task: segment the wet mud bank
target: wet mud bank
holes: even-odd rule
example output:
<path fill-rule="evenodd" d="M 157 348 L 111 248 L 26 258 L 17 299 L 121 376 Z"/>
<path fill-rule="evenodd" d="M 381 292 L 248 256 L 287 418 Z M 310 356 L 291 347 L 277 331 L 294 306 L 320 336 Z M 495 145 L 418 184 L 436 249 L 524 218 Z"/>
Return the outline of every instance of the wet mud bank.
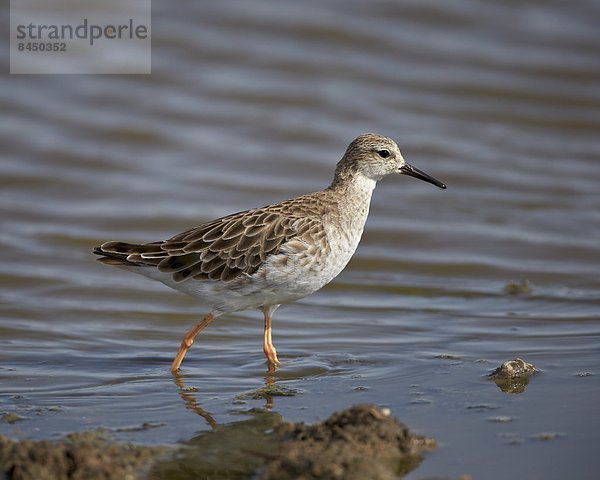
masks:
<path fill-rule="evenodd" d="M 169 449 L 165 447 L 150 447 L 110 442 L 104 430 L 73 433 L 59 441 L 34 441 L 28 440 L 14 441 L 4 436 L 0 436 L 0 477 L 12 480 L 67 480 L 123 479 L 132 480 L 145 477 L 156 460 L 169 453 Z"/>
<path fill-rule="evenodd" d="M 414 469 L 421 461 L 423 452 L 435 447 L 434 440 L 416 435 L 392 416 L 388 410 L 363 403 L 335 413 L 322 422 L 313 425 L 283 422 L 279 414 L 268 411 L 255 412 L 249 420 L 217 427 L 211 432 L 206 432 L 176 448 L 163 446 L 153 447 L 111 442 L 109 433 L 103 430 L 71 434 L 59 441 L 15 441 L 0 435 L 0 479 L 21 480 L 135 479 L 183 479 L 190 478 L 235 479 L 258 478 L 262 480 L 309 479 L 349 479 L 370 478 L 376 480 L 394 479 Z"/>

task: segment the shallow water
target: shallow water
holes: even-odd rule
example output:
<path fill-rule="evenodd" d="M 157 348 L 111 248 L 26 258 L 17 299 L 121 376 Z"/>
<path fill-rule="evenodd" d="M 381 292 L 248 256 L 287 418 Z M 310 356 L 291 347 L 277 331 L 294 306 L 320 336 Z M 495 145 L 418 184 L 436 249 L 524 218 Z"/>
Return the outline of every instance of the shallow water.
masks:
<path fill-rule="evenodd" d="M 483 479 L 598 478 L 600 468 L 597 446 L 600 439 L 600 134 L 600 2 L 590 0 L 569 4 L 555 0 L 497 3 L 478 1 L 309 2 L 283 5 L 279 2 L 153 2 L 153 74 L 149 76 L 0 76 L 0 199 L 0 309 L 0 412 L 15 412 L 24 419 L 14 424 L 0 423 L 0 433 L 19 438 L 56 438 L 67 432 L 103 426 L 115 430 L 115 438 L 146 443 L 173 443 L 190 439 L 214 426 L 245 420 L 253 407 L 268 407 L 288 421 L 315 421 L 355 402 L 370 402 L 387 407 L 413 430 L 436 438 L 440 444 L 407 479 L 468 474 Z M 386 179 L 377 188 L 363 241 L 347 269 L 321 292 L 277 311 L 273 335 L 283 364 L 274 377 L 267 375 L 262 349 L 261 313 L 244 312 L 221 318 L 201 335 L 183 363 L 182 378 L 174 379 L 167 370 L 183 335 L 205 312 L 200 304 L 159 284 L 95 262 L 90 248 L 105 240 L 152 241 L 162 239 L 205 220 L 253 206 L 264 205 L 325 186 L 348 142 L 364 130 L 396 137 L 407 161 L 448 183 L 446 192 L 407 177 Z M 507 394 L 484 378 L 495 366 L 518 355 L 542 369 L 522 394 Z M 258 399 L 243 395 L 272 383 L 292 395 Z M 510 296 L 503 291 L 508 281 L 530 281 L 531 293 Z"/>

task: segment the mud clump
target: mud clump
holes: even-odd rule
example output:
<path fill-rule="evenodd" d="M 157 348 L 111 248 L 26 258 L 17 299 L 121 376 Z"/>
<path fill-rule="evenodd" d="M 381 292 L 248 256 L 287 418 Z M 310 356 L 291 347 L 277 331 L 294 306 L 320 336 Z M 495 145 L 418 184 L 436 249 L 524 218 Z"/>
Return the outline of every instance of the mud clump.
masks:
<path fill-rule="evenodd" d="M 0 418 L 0 421 L 10 424 L 13 424 L 19 421 L 24 419 L 18 415 L 14 413 L 10 412 L 11 413 L 7 413 L 3 414 Z"/>
<path fill-rule="evenodd" d="M 531 376 L 539 372 L 535 365 L 527 362 L 520 358 L 516 358 L 512 360 L 505 362 L 488 375 L 488 378 L 495 382 L 503 392 L 511 394 L 520 393 L 524 392 L 527 387 Z"/>
<path fill-rule="evenodd" d="M 384 410 L 371 405 L 357 405 L 336 413 L 321 423 L 310 425 L 283 422 L 280 414 L 268 410 L 249 412 L 252 418 L 226 425 L 213 427 L 213 431 L 205 432 L 177 447 L 148 447 L 110 441 L 110 432 L 105 430 L 75 433 L 57 441 L 12 440 L 0 435 L 0 479 L 21 480 L 98 480 L 117 479 L 122 480 L 180 478 L 210 478 L 214 480 L 250 479 L 277 480 L 297 479 L 302 480 L 392 480 L 414 469 L 421 461 L 420 453 L 436 446 L 434 441 L 414 434 Z"/>
<path fill-rule="evenodd" d="M 116 478 L 126 480 L 134 480 L 140 478 L 155 461 L 169 450 L 164 447 L 148 447 L 111 443 L 104 436 L 102 431 L 72 433 L 61 441 L 33 441 L 29 440 L 13 441 L 7 437 L 0 435 L 0 471 L 12 480 L 91 480 Z"/>
<path fill-rule="evenodd" d="M 519 282 L 511 280 L 507 282 L 504 288 L 504 293 L 507 295 L 523 295 L 528 294 L 532 292 L 533 288 L 530 282 L 526 279 Z"/>
<path fill-rule="evenodd" d="M 434 441 L 414 434 L 407 428 L 386 412 L 372 405 L 357 405 L 334 414 L 322 423 L 311 425 L 284 423 L 275 428 L 274 435 L 281 437 L 282 443 L 277 452 L 271 455 L 260 477 L 261 480 L 307 480 L 311 479 L 332 480 L 351 480 L 368 478 L 372 480 L 391 480 L 414 469 L 421 461 L 420 453 L 436 446 Z"/>

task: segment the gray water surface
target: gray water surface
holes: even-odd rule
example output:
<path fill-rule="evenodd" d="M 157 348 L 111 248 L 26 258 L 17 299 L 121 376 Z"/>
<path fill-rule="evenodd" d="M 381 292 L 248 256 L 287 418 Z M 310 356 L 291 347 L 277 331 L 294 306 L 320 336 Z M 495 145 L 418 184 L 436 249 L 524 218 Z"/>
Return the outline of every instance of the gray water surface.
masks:
<path fill-rule="evenodd" d="M 0 76 L 0 413 L 15 412 L 24 419 L 13 424 L 0 423 L 0 433 L 16 438 L 57 438 L 71 431 L 105 427 L 114 430 L 114 438 L 152 444 L 181 442 L 213 427 L 243 420 L 252 408 L 271 408 L 289 421 L 317 421 L 353 403 L 370 402 L 387 407 L 414 431 L 436 438 L 439 445 L 407 479 L 470 475 L 478 479 L 596 479 L 600 473 L 600 129 L 600 2 L 594 0 L 502 2 L 363 1 L 153 2 L 152 76 Z M 201 334 L 183 363 L 182 377 L 174 379 L 168 369 L 184 333 L 206 312 L 197 302 L 152 281 L 98 264 L 89 251 L 105 240 L 156 241 L 224 214 L 281 200 L 326 186 L 349 141 L 365 130 L 395 137 L 407 161 L 447 183 L 446 192 L 407 177 L 387 178 L 377 187 L 363 240 L 346 271 L 322 291 L 276 312 L 273 337 L 283 364 L 274 377 L 268 375 L 262 351 L 262 315 L 251 311 L 222 317 Z M 496 366 L 519 355 L 542 370 L 521 394 L 506 394 L 484 377 Z M 258 400 L 242 396 L 268 383 L 295 394 Z M 531 293 L 508 295 L 504 287 L 510 281 L 531 283 Z"/>

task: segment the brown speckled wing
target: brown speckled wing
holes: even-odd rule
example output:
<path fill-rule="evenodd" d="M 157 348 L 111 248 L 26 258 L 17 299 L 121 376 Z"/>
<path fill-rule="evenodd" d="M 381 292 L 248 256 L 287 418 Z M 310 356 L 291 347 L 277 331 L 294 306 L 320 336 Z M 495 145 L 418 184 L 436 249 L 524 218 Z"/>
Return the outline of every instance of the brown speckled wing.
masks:
<path fill-rule="evenodd" d="M 181 282 L 189 279 L 230 281 L 243 274 L 251 275 L 257 271 L 269 255 L 278 253 L 284 244 L 291 241 L 295 251 L 305 245 L 307 250 L 322 250 L 318 247 L 328 247 L 317 206 L 306 197 L 304 205 L 291 205 L 289 201 L 284 203 L 238 213 L 214 220 L 174 236 L 166 241 L 137 245 L 120 242 L 108 242 L 102 245 L 97 253 L 112 254 L 108 261 L 118 263 L 119 261 L 141 265 L 155 266 L 159 271 L 171 274 L 174 281 Z"/>

